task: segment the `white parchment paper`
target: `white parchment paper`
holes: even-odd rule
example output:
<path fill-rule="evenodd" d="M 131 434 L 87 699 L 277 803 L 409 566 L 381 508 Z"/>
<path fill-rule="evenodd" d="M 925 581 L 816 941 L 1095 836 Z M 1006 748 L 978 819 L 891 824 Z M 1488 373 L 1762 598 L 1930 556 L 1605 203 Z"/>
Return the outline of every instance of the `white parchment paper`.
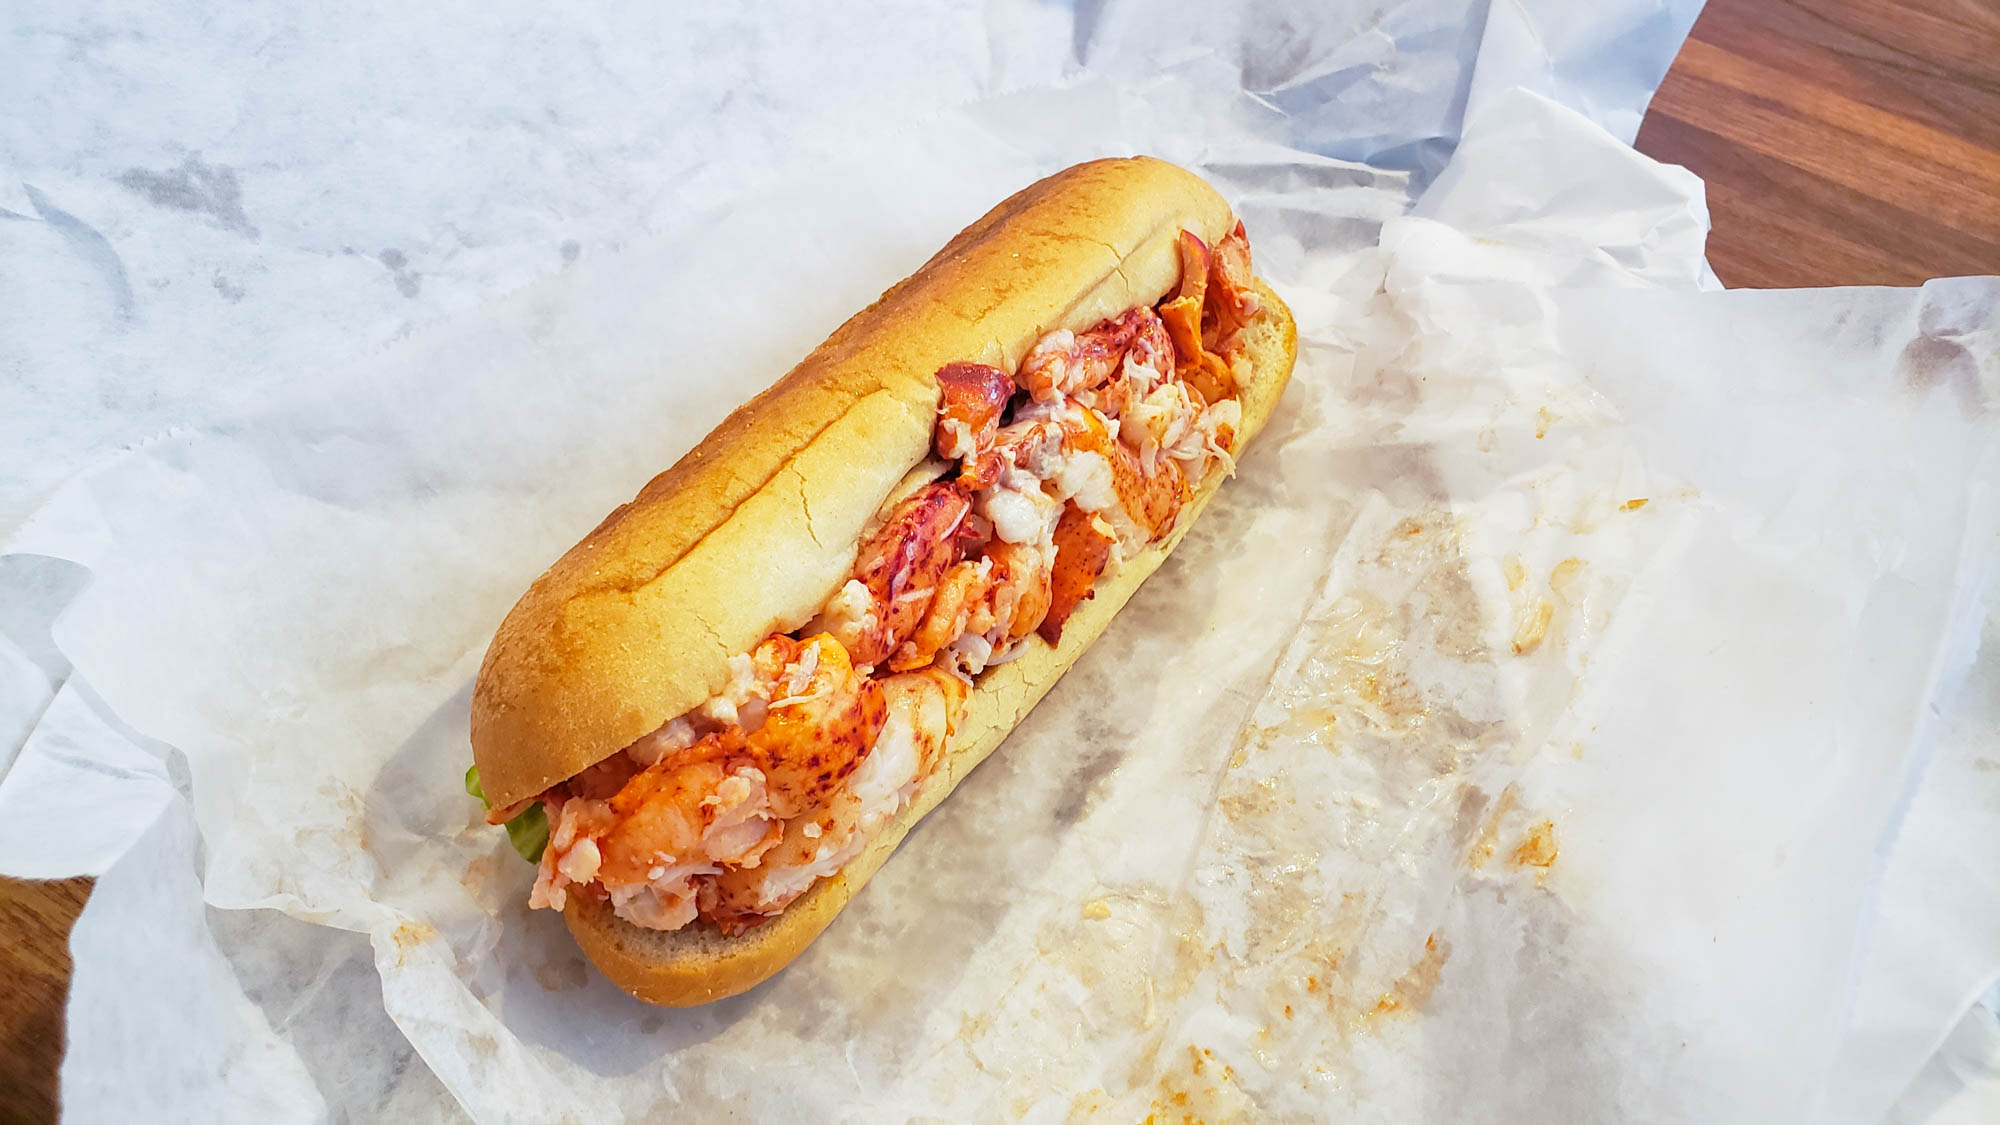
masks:
<path fill-rule="evenodd" d="M 812 9 L 641 23 L 594 13 L 304 17 L 79 11 L 15 32 L 29 65 L 5 79 L 49 121 L 5 134 L 22 192 L 7 209 L 8 520 L 25 519 L 0 553 L 0 721 L 20 750 L 0 789 L 0 871 L 104 874 L 77 931 L 64 1106 L 80 1120 L 139 1116 L 530 1120 L 663 1114 L 938 1119 L 1365 1116 L 1393 1120 L 1880 1120 L 1994 973 L 1992 694 L 1969 682 L 1994 544 L 1995 281 L 1781 294 L 1703 292 L 1700 183 L 1624 147 L 1693 6 L 1329 5 L 1310 13 L 1115 3 L 830 16 Z M 1198 167 L 1231 197 L 1301 323 L 1301 366 L 1272 426 L 1183 549 L 996 757 L 967 781 L 800 962 L 748 996 L 686 1013 L 638 1006 L 590 971 L 553 915 L 523 909 L 530 875 L 458 790 L 470 680 L 494 623 L 540 567 L 722 416 L 1001 195 L 1076 158 L 1145 150 Z"/>

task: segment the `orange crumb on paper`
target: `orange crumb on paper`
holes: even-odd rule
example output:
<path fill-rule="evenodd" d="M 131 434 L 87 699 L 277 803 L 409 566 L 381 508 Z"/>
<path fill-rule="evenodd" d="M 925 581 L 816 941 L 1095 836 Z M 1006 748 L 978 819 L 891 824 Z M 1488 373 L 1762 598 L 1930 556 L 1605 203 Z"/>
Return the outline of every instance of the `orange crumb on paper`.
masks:
<path fill-rule="evenodd" d="M 1554 611 L 1553 604 L 1545 600 L 1537 600 L 1533 609 L 1522 617 L 1512 643 L 1512 650 L 1517 655 L 1525 655 L 1536 649 L 1546 636 Z"/>
<path fill-rule="evenodd" d="M 1634 511 L 1644 507 L 1649 502 L 1647 498 L 1637 498 L 1629 499 L 1621 506 L 1621 510 L 1628 511 Z"/>
<path fill-rule="evenodd" d="M 1537 409 L 1537 427 L 1535 435 L 1537 439 L 1544 439 L 1553 422 L 1559 420 L 1559 416 L 1554 414 L 1545 406 Z"/>
<path fill-rule="evenodd" d="M 1391 990 L 1379 999 L 1373 1014 L 1384 1015 L 1405 1010 L 1416 1010 L 1428 999 L 1438 982 L 1443 964 L 1448 958 L 1450 950 L 1449 944 L 1440 941 L 1435 932 L 1426 939 L 1424 955 L 1392 985 Z"/>
<path fill-rule="evenodd" d="M 1255 1120 L 1254 1109 L 1246 1095 L 1236 1086 L 1237 1074 L 1227 1062 L 1209 1066 L 1216 1058 L 1214 1050 L 1189 1044 L 1186 1064 L 1170 1067 L 1159 1075 L 1159 1085 L 1147 1121 L 1188 1123 L 1193 1122 Z"/>
<path fill-rule="evenodd" d="M 417 946 L 438 936 L 438 931 L 430 925 L 419 922 L 407 922 L 398 926 L 392 933 L 392 940 L 397 949 L 397 963 L 401 965 L 409 951 Z"/>
<path fill-rule="evenodd" d="M 1544 883 L 1548 870 L 1556 862 L 1558 851 L 1553 821 L 1543 820 L 1531 826 L 1527 835 L 1514 853 L 1513 862 L 1516 867 L 1532 867 L 1537 869 L 1537 883 Z"/>

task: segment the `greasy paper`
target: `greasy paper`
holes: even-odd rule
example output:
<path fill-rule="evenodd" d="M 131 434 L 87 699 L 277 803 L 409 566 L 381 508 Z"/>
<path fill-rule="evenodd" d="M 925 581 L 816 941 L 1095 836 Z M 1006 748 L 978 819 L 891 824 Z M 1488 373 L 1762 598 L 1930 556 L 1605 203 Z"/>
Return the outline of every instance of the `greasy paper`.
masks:
<path fill-rule="evenodd" d="M 235 1116 L 588 1120 L 657 1114 L 1005 1119 L 1372 1115 L 1390 1119 L 1879 1119 L 1994 970 L 1981 918 L 1928 890 L 1952 864 L 1989 882 L 1994 803 L 1933 777 L 1982 778 L 1971 663 L 1992 547 L 1993 282 L 1778 295 L 1702 291 L 1700 184 L 1621 145 L 1691 14 L 1632 4 L 1586 19 L 1416 3 L 1169 21 L 1144 5 L 990 7 L 917 37 L 903 12 L 843 26 L 732 15 L 679 32 L 568 21 L 402 29 L 370 85 L 319 40 L 233 23 L 214 33 L 216 99 L 336 108 L 367 124 L 369 141 L 229 133 L 241 151 L 137 152 L 164 127 L 202 129 L 162 108 L 99 146 L 109 176 L 57 180 L 57 135 L 10 148 L 37 182 L 1 229 L 45 304 L 17 304 L 26 382 L 6 574 L 3 716 L 24 744 L 0 787 L 0 870 L 106 873 L 78 928 L 65 1104 L 86 1118 L 181 1103 Z M 1300 367 L 1273 423 L 1183 547 L 993 760 L 971 776 L 795 966 L 746 996 L 688 1012 L 644 1008 L 590 971 L 554 914 L 524 909 L 531 874 L 461 791 L 470 682 L 493 625 L 540 568 L 758 387 L 1003 194 L 1076 158 L 1150 151 L 1199 169 L 1230 197 L 1301 326 Z M 78 121 L 107 121 L 93 78 L 43 46 L 44 72 L 78 88 Z M 159 25 L 138 39 L 183 72 L 192 29 Z M 282 67 L 231 49 L 270 38 Z M 427 65 L 447 42 L 464 75 Z"/>

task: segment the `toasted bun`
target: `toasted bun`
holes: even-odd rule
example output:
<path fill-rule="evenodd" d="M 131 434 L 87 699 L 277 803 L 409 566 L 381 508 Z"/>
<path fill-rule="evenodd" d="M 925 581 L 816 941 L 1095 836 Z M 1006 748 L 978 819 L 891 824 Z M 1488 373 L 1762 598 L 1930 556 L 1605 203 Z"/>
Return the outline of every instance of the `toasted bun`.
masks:
<path fill-rule="evenodd" d="M 914 803 L 836 875 L 821 880 L 774 919 L 742 935 L 728 937 L 704 922 L 674 932 L 643 929 L 616 918 L 609 905 L 572 894 L 564 912 L 569 928 L 586 954 L 613 982 L 643 1001 L 670 1006 L 696 1005 L 741 993 L 772 976 L 799 955 L 832 921 L 889 857 L 911 829 L 999 745 L 1103 630 L 1143 582 L 1161 565 L 1223 481 L 1223 471 L 1211 471 L 1170 538 L 1128 559 L 1071 615 L 1056 648 L 1031 637 L 1026 655 L 981 674 L 968 698 L 967 713 L 948 745 L 944 768 L 927 780 Z M 1244 331 L 1251 377 L 1239 392 L 1244 419 L 1231 451 L 1238 454 L 1268 419 L 1292 371 L 1296 355 L 1296 330 L 1289 310 L 1277 296 L 1259 282 L 1264 309 Z M 1157 292 L 1141 292 L 1131 303 L 1155 300 L 1168 288 L 1162 284 Z"/>
<path fill-rule="evenodd" d="M 940 396 L 933 372 L 950 361 L 977 361 L 1012 371 L 1037 338 L 1055 328 L 1083 329 L 1138 304 L 1154 304 L 1179 278 L 1176 236 L 1184 228 L 1214 244 L 1234 222 L 1226 202 L 1198 177 L 1160 160 L 1133 157 L 1080 164 L 1018 192 L 960 234 L 920 270 L 846 323 L 784 378 L 735 413 L 668 471 L 651 481 L 538 579 L 502 623 L 481 667 L 472 702 L 471 739 L 485 794 L 495 809 L 531 799 L 706 700 L 726 683 L 728 658 L 807 621 L 848 576 L 865 526 L 897 483 L 928 454 Z"/>

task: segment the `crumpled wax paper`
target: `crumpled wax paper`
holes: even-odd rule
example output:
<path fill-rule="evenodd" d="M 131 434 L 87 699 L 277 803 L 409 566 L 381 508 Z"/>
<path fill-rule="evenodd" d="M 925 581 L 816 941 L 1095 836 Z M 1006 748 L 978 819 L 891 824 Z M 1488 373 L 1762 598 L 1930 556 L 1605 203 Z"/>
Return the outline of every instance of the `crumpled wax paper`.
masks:
<path fill-rule="evenodd" d="M 1623 147 L 1694 10 L 1633 2 L 1584 12 L 1461 3 L 1200 12 L 1116 3 L 827 17 L 808 9 L 634 27 L 596 13 L 336 17 L 80 12 L 20 31 L 22 99 L 73 125 L 5 134 L 23 195 L 7 201 L 10 339 L 8 520 L 33 512 L 0 553 L 0 719 L 22 748 L 0 787 L 0 871 L 103 874 L 77 929 L 64 1102 L 72 1116 L 573 1120 L 664 1114 L 878 1118 L 1882 1119 L 1995 973 L 1991 662 L 1974 665 L 1993 546 L 1994 282 L 1797 293 L 1703 292 L 1700 183 Z M 1198 167 L 1232 199 L 1301 324 L 1300 369 L 1272 425 L 1178 554 L 993 760 L 969 778 L 805 957 L 750 995 L 689 1012 L 644 1008 L 593 974 L 552 914 L 523 909 L 530 874 L 460 791 L 470 681 L 492 626 L 535 572 L 713 423 L 1002 194 L 1076 158 L 1145 150 Z M 132 98 L 187 84 L 202 97 Z"/>

